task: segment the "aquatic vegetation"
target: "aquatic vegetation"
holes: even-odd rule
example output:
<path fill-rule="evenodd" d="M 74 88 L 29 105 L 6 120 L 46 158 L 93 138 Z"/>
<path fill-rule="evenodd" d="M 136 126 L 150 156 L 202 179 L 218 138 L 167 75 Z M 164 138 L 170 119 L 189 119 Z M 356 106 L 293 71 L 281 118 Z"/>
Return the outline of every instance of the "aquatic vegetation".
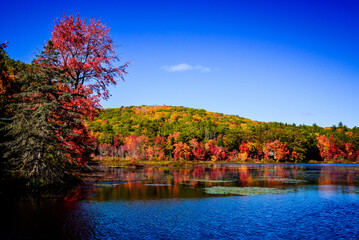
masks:
<path fill-rule="evenodd" d="M 285 183 L 301 183 L 306 182 L 308 181 L 297 179 L 288 178 L 266 177 L 261 177 L 263 178 L 259 178 L 259 180 L 269 181 L 273 181 Z"/>
<path fill-rule="evenodd" d="M 165 187 L 174 186 L 171 184 L 165 184 L 157 183 L 159 184 L 153 183 L 155 184 L 144 184 L 144 186 L 148 186 L 159 187 Z"/>
<path fill-rule="evenodd" d="M 112 184 L 92 184 L 96 187 L 98 188 L 109 187 L 113 187 L 117 185 Z"/>
<path fill-rule="evenodd" d="M 250 196 L 254 195 L 273 194 L 281 194 L 286 193 L 295 192 L 298 190 L 288 189 L 269 188 L 261 187 L 219 187 L 218 186 L 214 187 L 204 188 L 204 190 L 207 194 L 220 195 L 229 195 L 227 194 L 235 195 L 239 195 Z"/>
<path fill-rule="evenodd" d="M 97 182 L 93 184 L 94 186 L 99 187 L 111 187 L 116 186 L 122 183 L 124 183 L 127 181 L 103 181 L 101 182 Z"/>
<path fill-rule="evenodd" d="M 359 194 L 359 189 L 351 189 L 342 191 L 344 193 L 355 194 Z"/>
<path fill-rule="evenodd" d="M 227 180 L 221 179 L 211 180 L 207 179 L 209 180 L 205 179 L 191 179 L 191 181 L 205 182 L 210 183 L 225 183 L 234 182 L 237 180 L 233 179 L 225 179 Z"/>

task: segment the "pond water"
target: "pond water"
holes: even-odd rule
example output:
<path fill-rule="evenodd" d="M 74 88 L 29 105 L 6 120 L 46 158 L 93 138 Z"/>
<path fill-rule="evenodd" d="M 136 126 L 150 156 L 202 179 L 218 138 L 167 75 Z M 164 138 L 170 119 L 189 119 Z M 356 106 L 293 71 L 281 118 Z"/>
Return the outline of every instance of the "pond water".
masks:
<path fill-rule="evenodd" d="M 1 212 L 0 239 L 359 239 L 359 165 L 319 164 L 214 164 L 179 168 L 173 167 L 148 167 L 127 169 L 123 168 L 102 168 L 105 172 L 101 180 L 87 183 L 74 189 L 65 196 L 33 201 L 17 200 L 1 200 Z M 273 188 L 287 191 L 246 196 L 240 195 L 211 194 L 205 189 L 213 189 L 213 187 L 244 187 Z"/>

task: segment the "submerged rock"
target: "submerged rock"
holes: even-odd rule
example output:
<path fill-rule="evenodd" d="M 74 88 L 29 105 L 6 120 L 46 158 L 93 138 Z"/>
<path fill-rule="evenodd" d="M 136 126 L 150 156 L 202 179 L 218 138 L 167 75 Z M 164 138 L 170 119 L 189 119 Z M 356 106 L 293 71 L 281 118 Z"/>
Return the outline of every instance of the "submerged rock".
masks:
<path fill-rule="evenodd" d="M 254 195 L 271 194 L 280 194 L 292 192 L 296 192 L 298 190 L 288 189 L 269 188 L 259 187 L 219 187 L 218 186 L 214 187 L 204 188 L 204 191 L 209 194 L 225 195 L 229 194 L 234 195 L 239 195 L 250 196 Z"/>

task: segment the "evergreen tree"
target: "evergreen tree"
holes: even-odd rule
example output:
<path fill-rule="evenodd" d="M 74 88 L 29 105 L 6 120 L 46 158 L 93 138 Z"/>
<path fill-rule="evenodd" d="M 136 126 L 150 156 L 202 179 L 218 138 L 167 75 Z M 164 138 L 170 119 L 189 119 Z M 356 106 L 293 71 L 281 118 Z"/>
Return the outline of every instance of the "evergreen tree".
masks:
<path fill-rule="evenodd" d="M 64 129 L 63 121 L 58 118 L 58 114 L 53 114 L 61 111 L 61 98 L 66 98 L 66 95 L 57 88 L 57 81 L 62 78 L 61 74 L 56 70 L 51 70 L 43 68 L 26 74 L 20 81 L 23 90 L 15 97 L 16 102 L 12 104 L 14 111 L 14 115 L 11 122 L 6 128 L 13 139 L 6 143 L 6 150 L 4 155 L 8 160 L 8 169 L 15 174 L 25 178 L 28 184 L 34 185 L 45 184 L 63 183 L 73 178 L 71 171 L 71 164 L 66 159 L 67 152 L 59 147 L 62 143 L 60 138 L 56 137 L 60 131 Z"/>

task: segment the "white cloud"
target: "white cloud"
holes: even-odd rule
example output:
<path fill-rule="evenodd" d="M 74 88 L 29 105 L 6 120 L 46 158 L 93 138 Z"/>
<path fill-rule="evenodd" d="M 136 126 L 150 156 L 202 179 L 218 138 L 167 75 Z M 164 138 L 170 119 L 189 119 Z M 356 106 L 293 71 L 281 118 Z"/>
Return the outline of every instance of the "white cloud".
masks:
<path fill-rule="evenodd" d="M 210 70 L 210 68 L 206 67 L 204 67 L 200 65 L 193 66 L 186 63 L 183 63 L 179 64 L 170 66 L 166 65 L 162 67 L 165 70 L 169 72 L 187 71 L 192 70 L 197 70 L 203 72 L 209 72 Z"/>

